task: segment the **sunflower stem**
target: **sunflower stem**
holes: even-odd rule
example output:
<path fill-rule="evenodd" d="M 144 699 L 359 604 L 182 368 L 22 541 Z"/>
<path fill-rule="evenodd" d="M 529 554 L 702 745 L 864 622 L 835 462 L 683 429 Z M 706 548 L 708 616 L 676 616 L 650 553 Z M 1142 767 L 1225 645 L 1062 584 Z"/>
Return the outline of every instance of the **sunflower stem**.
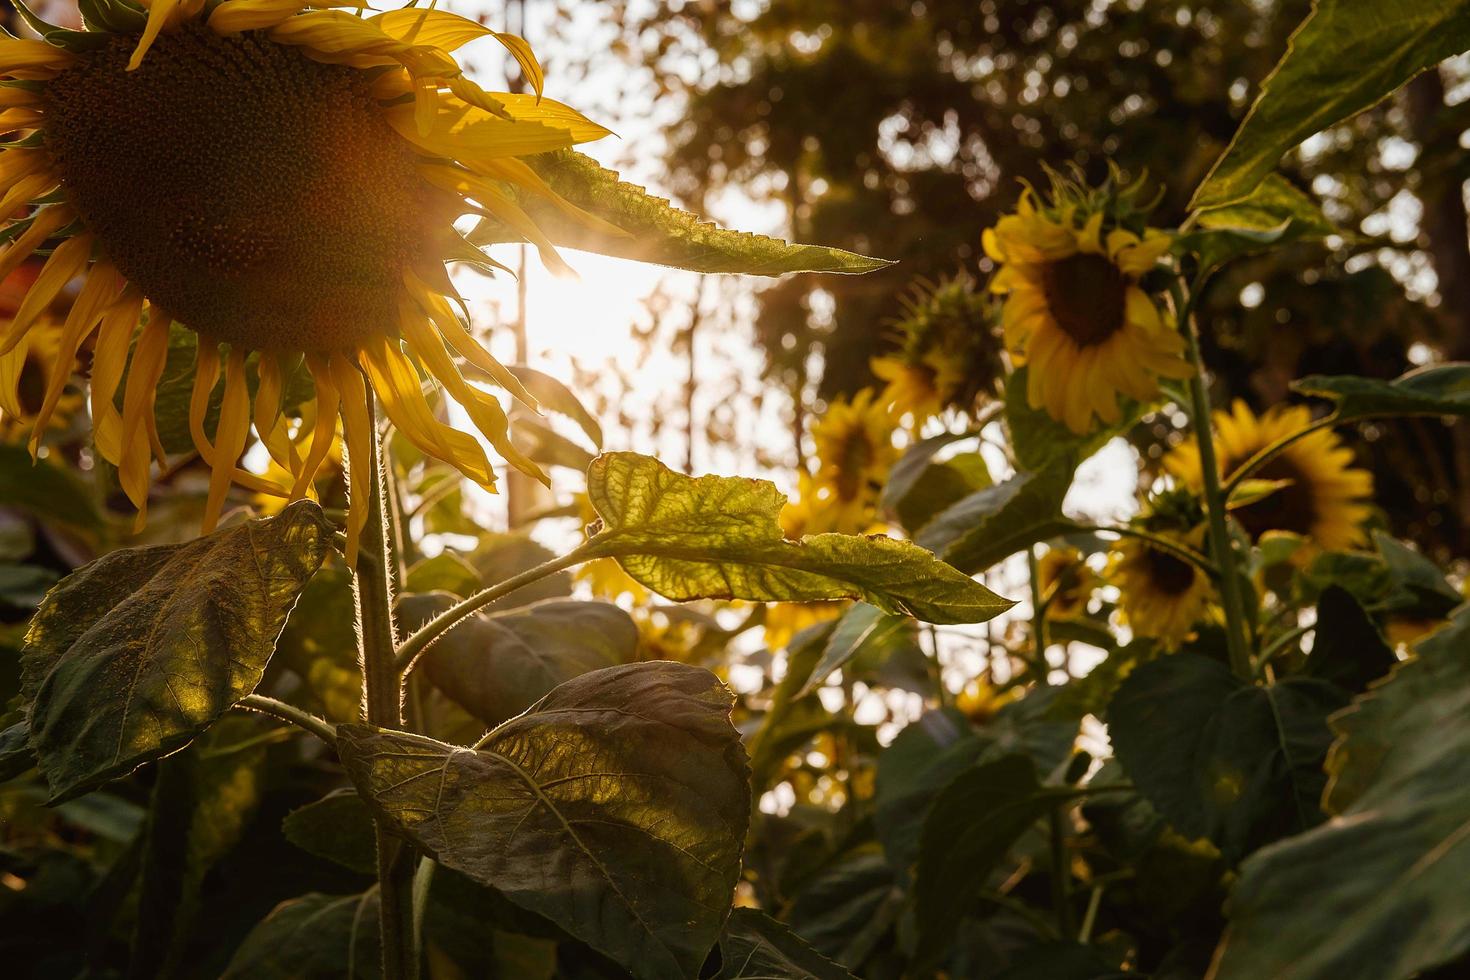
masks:
<path fill-rule="evenodd" d="M 1225 496 L 1222 487 L 1212 429 L 1212 412 L 1197 322 L 1193 309 L 1195 291 L 1190 291 L 1178 306 L 1194 374 L 1188 379 L 1194 432 L 1199 449 L 1211 550 L 1219 572 L 1219 586 L 1226 619 L 1225 629 L 1231 669 L 1238 677 L 1250 683 L 1253 676 L 1236 550 L 1226 523 Z"/>
<path fill-rule="evenodd" d="M 1039 562 L 1035 545 L 1028 552 L 1028 563 L 1032 609 L 1032 627 L 1033 661 L 1031 668 L 1043 686 L 1050 686 L 1050 670 L 1046 655 L 1047 642 L 1045 624 L 1045 604 L 1042 597 L 1039 570 Z"/>
<path fill-rule="evenodd" d="M 372 725 L 389 729 L 401 729 L 401 681 L 394 662 L 396 640 L 392 609 L 395 557 L 386 522 L 388 514 L 382 441 L 378 429 L 373 387 L 366 385 L 366 406 L 373 437 L 368 441 L 369 465 L 363 469 L 373 475 L 372 487 L 350 487 L 353 495 L 367 490 L 368 515 L 361 537 L 354 578 L 357 606 L 366 720 Z M 380 928 L 384 980 L 416 980 L 418 960 L 411 943 L 413 854 L 384 820 L 379 818 L 376 827 L 377 872 L 380 890 Z"/>

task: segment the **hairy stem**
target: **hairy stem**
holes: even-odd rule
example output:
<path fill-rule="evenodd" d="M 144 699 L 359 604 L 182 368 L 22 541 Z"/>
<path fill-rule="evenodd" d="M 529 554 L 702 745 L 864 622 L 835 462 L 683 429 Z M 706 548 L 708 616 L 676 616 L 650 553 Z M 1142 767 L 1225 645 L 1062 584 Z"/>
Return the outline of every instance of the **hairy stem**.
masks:
<path fill-rule="evenodd" d="M 394 555 L 385 523 L 387 509 L 382 454 L 373 388 L 366 386 L 367 413 L 372 425 L 367 471 L 373 475 L 371 487 L 350 487 L 351 494 L 367 493 L 368 516 L 362 533 L 354 577 L 361 650 L 365 712 L 368 724 L 391 729 L 401 728 L 400 677 L 394 661 L 396 638 L 391 605 Z M 380 892 L 380 926 L 384 980 L 415 980 L 417 963 L 411 940 L 412 855 L 382 819 L 378 821 L 376 837 L 377 869 Z"/>
<path fill-rule="evenodd" d="M 1211 549 L 1219 572 L 1219 586 L 1226 619 L 1225 629 L 1232 672 L 1248 682 L 1253 677 L 1236 551 L 1226 523 L 1226 497 L 1222 489 L 1217 455 L 1213 437 L 1211 407 L 1197 324 L 1193 311 L 1193 293 L 1180 305 L 1180 314 L 1194 372 L 1189 382 L 1193 427 L 1199 450 Z"/>
<path fill-rule="evenodd" d="M 266 696 L 251 694 L 240 700 L 236 706 L 276 717 L 295 725 L 315 735 L 330 745 L 335 745 L 336 739 L 335 726 L 323 719 L 287 703 Z"/>

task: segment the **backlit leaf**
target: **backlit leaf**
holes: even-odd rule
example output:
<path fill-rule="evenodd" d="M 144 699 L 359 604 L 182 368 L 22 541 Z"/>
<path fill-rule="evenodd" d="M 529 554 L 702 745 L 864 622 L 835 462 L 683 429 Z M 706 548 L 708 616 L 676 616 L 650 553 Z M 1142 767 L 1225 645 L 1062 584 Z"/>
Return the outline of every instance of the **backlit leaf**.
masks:
<path fill-rule="evenodd" d="M 714 476 L 692 478 L 672 471 L 657 460 L 628 452 L 600 455 L 588 471 L 588 493 L 604 525 L 587 545 L 589 555 L 617 557 L 629 576 L 670 599 L 733 598 L 761 601 L 864 600 L 882 609 L 936 623 L 973 623 L 986 621 L 1014 605 L 912 543 L 880 536 L 816 535 L 793 541 L 784 538 L 777 518 L 786 499 L 771 482 Z"/>
<path fill-rule="evenodd" d="M 229 527 L 188 543 L 116 551 L 70 574 L 48 595 L 33 620 L 22 657 L 23 692 L 29 699 L 30 741 L 56 800 L 69 798 L 184 746 L 256 687 L 298 593 L 325 558 L 331 531 L 317 505 L 303 500 L 274 517 Z"/>
<path fill-rule="evenodd" d="M 696 974 L 722 929 L 736 883 L 750 806 L 744 751 L 728 718 L 733 696 L 711 673 L 672 662 L 651 662 L 598 670 L 562 684 L 525 713 L 497 728 L 476 750 L 452 746 L 421 736 L 360 726 L 340 728 L 339 751 L 350 776 L 377 811 L 443 865 L 501 891 L 514 902 L 543 915 L 642 978 L 680 980 Z"/>
<path fill-rule="evenodd" d="M 1420 72 L 1470 47 L 1470 3 L 1462 0 L 1317 0 L 1312 12 L 1293 34 L 1286 54 L 1262 86 L 1261 92 L 1227 149 L 1195 194 L 1192 207 L 1207 209 L 1245 199 L 1275 167 L 1283 154 L 1310 136 L 1378 103 Z"/>
<path fill-rule="evenodd" d="M 615 172 L 603 168 L 590 158 L 570 150 L 560 150 L 523 159 L 563 199 L 628 233 L 624 236 L 588 226 L 543 198 L 507 188 L 546 235 L 557 245 L 705 273 L 732 273 L 773 276 L 796 272 L 864 273 L 886 267 L 890 262 L 833 248 L 788 243 L 775 238 L 722 229 L 649 194 L 644 188 L 619 180 Z M 511 229 L 487 219 L 470 237 L 477 244 L 521 240 Z"/>
<path fill-rule="evenodd" d="M 1320 238 L 1337 233 L 1336 228 L 1323 214 L 1319 203 L 1280 175 L 1274 173 L 1269 175 L 1241 201 L 1197 212 L 1197 229 L 1180 237 L 1180 244 L 1196 253 L 1203 269 L 1213 269 L 1236 257 L 1257 252 L 1274 245 L 1305 238 Z"/>
<path fill-rule="evenodd" d="M 907 617 L 890 615 L 873 606 L 864 603 L 853 606 L 839 619 L 819 661 L 796 696 L 803 697 L 819 688 L 833 672 L 843 668 L 857 657 L 865 655 L 869 659 L 886 659 L 904 648 L 911 649 L 917 644 L 914 621 Z"/>

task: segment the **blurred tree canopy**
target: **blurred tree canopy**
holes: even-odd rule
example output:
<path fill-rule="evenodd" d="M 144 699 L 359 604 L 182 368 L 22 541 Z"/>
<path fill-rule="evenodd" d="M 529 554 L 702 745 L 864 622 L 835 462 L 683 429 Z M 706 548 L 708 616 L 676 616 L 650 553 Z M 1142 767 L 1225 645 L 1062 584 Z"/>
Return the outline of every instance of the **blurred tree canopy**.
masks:
<path fill-rule="evenodd" d="M 1109 161 L 1159 183 L 1158 224 L 1183 221 L 1191 191 L 1226 144 L 1309 5 L 1307 0 L 1234 1 L 962 0 L 768 0 L 764 2 L 676 1 L 651 11 L 615 4 L 633 50 L 666 92 L 684 97 L 688 111 L 669 137 L 669 184 L 691 204 L 731 187 L 786 207 L 792 236 L 901 260 L 885 273 L 844 279 L 793 277 L 762 292 L 757 329 L 772 382 L 795 394 L 813 382 L 824 399 L 870 383 L 869 359 L 893 344 L 890 325 L 906 285 L 980 265 L 979 233 L 1014 204 L 1023 181 L 1044 181 L 1044 166 L 1081 165 L 1091 180 L 1105 178 Z M 1315 194 L 1344 234 L 1328 246 L 1306 245 L 1238 263 L 1216 278 L 1203 301 L 1208 361 L 1218 375 L 1221 399 L 1242 397 L 1259 407 L 1286 398 L 1288 380 L 1312 373 L 1356 373 L 1388 378 L 1432 357 L 1470 357 L 1470 255 L 1462 190 L 1470 171 L 1460 138 L 1470 124 L 1465 65 L 1456 62 L 1420 77 L 1399 96 L 1312 140 L 1282 163 L 1286 177 Z M 1470 461 L 1449 430 L 1432 420 L 1410 420 L 1364 430 L 1384 507 L 1396 531 L 1463 556 L 1470 548 Z M 811 379 L 813 351 L 820 351 L 820 376 Z"/>

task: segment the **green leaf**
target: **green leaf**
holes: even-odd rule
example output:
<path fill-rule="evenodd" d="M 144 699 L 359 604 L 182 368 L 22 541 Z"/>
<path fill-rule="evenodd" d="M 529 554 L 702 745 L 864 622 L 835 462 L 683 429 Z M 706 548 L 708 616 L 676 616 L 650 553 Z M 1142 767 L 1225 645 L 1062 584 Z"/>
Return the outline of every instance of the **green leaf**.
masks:
<path fill-rule="evenodd" d="M 339 728 L 339 754 L 363 797 L 435 860 L 505 894 L 511 901 L 542 914 L 641 978 L 680 980 L 696 974 L 722 929 L 736 881 L 751 806 L 743 748 L 728 718 L 733 697 L 713 675 L 700 668 L 660 661 L 597 670 L 562 684 L 529 710 L 496 729 L 477 749 L 460 748 L 417 735 L 358 726 Z"/>
<path fill-rule="evenodd" d="M 277 643 L 273 661 L 294 671 L 306 684 L 299 697 L 303 706 L 334 722 L 358 721 L 362 702 L 362 683 L 355 632 L 342 626 L 355 622 L 356 612 L 350 573 L 338 564 L 326 564 L 308 581 L 289 617 Z"/>
<path fill-rule="evenodd" d="M 816 700 L 800 700 L 798 694 L 805 686 L 822 655 L 827 641 L 835 627 L 835 621 L 827 621 L 802 629 L 788 642 L 785 674 L 772 693 L 770 702 L 759 727 L 749 741 L 753 790 L 758 795 L 767 789 L 779 773 L 779 767 L 789 754 L 802 746 L 831 723 L 832 717 Z"/>
<path fill-rule="evenodd" d="M 1312 12 L 1293 34 L 1286 54 L 1263 84 L 1261 92 L 1224 154 L 1195 193 L 1192 208 L 1211 208 L 1245 199 L 1276 167 L 1283 154 L 1306 138 L 1372 106 L 1427 68 L 1470 48 L 1470 3 L 1462 0 L 1317 0 Z"/>
<path fill-rule="evenodd" d="M 545 466 L 557 466 L 583 473 L 591 463 L 594 456 L 591 452 L 536 419 L 527 417 L 518 417 L 513 420 L 513 431 L 517 445 L 525 454 L 536 462 Z"/>
<path fill-rule="evenodd" d="M 924 439 L 909 448 L 891 469 L 883 489 L 880 504 L 883 508 L 898 514 L 906 530 L 913 534 L 936 513 L 965 494 L 992 484 L 987 468 L 981 481 L 979 470 L 985 464 L 978 454 L 973 454 L 979 461 L 962 464 L 955 472 L 930 475 L 931 471 L 945 464 L 933 464 L 934 456 L 952 443 L 977 437 L 978 431 L 966 431 L 958 433 L 945 433 Z M 944 500 L 957 475 L 975 482 L 965 492 Z"/>
<path fill-rule="evenodd" d="M 435 687 L 490 727 L 496 725 L 528 708 L 558 685 L 590 671 L 634 661 L 640 634 L 629 613 L 608 602 L 552 599 L 513 611 L 488 615 L 475 613 L 426 651 L 420 668 Z M 405 630 L 415 629 L 454 603 L 453 596 L 442 593 L 419 596 L 404 595 L 399 601 L 400 623 Z"/>
<path fill-rule="evenodd" d="M 405 591 L 415 593 L 446 592 L 462 598 L 467 597 L 481 590 L 484 586 L 479 574 L 472 566 L 456 553 L 445 550 L 438 555 L 418 561 L 409 569 L 405 581 Z"/>
<path fill-rule="evenodd" d="M 1362 691 L 1373 681 L 1385 675 L 1398 661 L 1393 649 L 1387 644 L 1370 617 L 1347 590 L 1335 585 L 1324 590 L 1318 600 L 1313 646 L 1306 667 L 1306 674 L 1331 683 L 1352 694 Z"/>
<path fill-rule="evenodd" d="M 833 248 L 788 243 L 774 238 L 722 229 L 647 193 L 642 187 L 621 181 L 615 172 L 600 167 L 594 160 L 568 149 L 522 158 L 560 197 L 627 232 L 626 236 L 588 227 L 542 197 L 507 190 L 551 240 L 561 246 L 699 272 L 774 276 L 796 272 L 863 273 L 883 268 L 893 263 Z M 514 230 L 488 218 L 468 236 L 476 245 L 523 240 Z"/>
<path fill-rule="evenodd" d="M 1411 976 L 1462 956 L 1470 946 L 1464 923 L 1470 918 L 1470 852 L 1465 829 L 1470 826 L 1470 738 L 1470 661 L 1464 654 L 1470 639 L 1470 608 L 1462 608 L 1449 626 L 1418 644 L 1417 657 L 1402 665 L 1333 721 L 1340 736 L 1327 763 L 1332 779 L 1325 802 L 1337 819 L 1263 850 L 1246 861 L 1228 906 L 1230 925 L 1216 959 L 1219 980 L 1334 978 L 1361 980 Z"/>
<path fill-rule="evenodd" d="M 603 448 L 603 432 L 598 420 L 585 408 L 573 392 L 559 380 L 538 370 L 522 365 L 516 365 L 508 368 L 538 402 L 542 409 L 562 415 L 577 423 L 598 451 Z"/>
<path fill-rule="evenodd" d="M 376 980 L 382 976 L 382 956 L 378 930 L 379 902 L 377 888 L 358 895 L 332 896 L 314 893 L 281 903 L 244 938 L 223 974 L 222 980 L 335 980 L 352 976 L 355 980 Z"/>
<path fill-rule="evenodd" d="M 1237 679 L 1223 663 L 1200 654 L 1185 652 L 1138 665 L 1121 684 L 1110 705 L 1107 719 L 1115 755 L 1140 792 L 1187 838 L 1209 837 L 1232 862 L 1273 840 L 1315 825 L 1322 819 L 1319 801 L 1325 781 L 1321 765 L 1331 738 L 1326 716 L 1346 703 L 1346 694 L 1333 685 L 1307 677 L 1288 678 L 1269 687 L 1256 687 Z"/>
<path fill-rule="evenodd" d="M 344 787 L 288 813 L 281 823 L 284 837 L 302 850 L 362 874 L 375 875 L 377 870 L 375 827 L 370 810 L 353 789 Z"/>
<path fill-rule="evenodd" d="M 989 469 L 982 455 L 977 452 L 960 454 L 942 462 L 930 464 L 924 468 L 910 489 L 897 501 L 895 510 L 903 527 L 911 534 L 916 533 L 939 513 L 970 494 L 993 485 Z"/>
<path fill-rule="evenodd" d="M 733 911 L 719 944 L 722 963 L 719 980 L 853 980 L 851 973 L 814 950 L 786 926 L 755 909 L 739 908 Z"/>
<path fill-rule="evenodd" d="M 899 917 L 906 903 L 905 891 L 898 882 L 895 870 L 875 846 L 869 844 L 841 855 L 804 887 L 792 903 L 787 918 L 794 931 L 819 952 L 852 969 L 857 969 L 884 939 Z"/>
<path fill-rule="evenodd" d="M 1299 393 L 1331 400 L 1336 403 L 1336 418 L 1344 422 L 1363 418 L 1397 416 L 1470 416 L 1470 364 L 1455 362 L 1416 369 L 1388 382 L 1354 375 L 1340 376 L 1309 376 L 1294 382 L 1291 387 Z"/>
<path fill-rule="evenodd" d="M 1031 406 L 1027 394 L 1028 368 L 1023 366 L 1012 373 L 1005 386 L 1005 415 L 1013 449 L 1020 469 L 1027 471 L 1042 471 L 1054 465 L 1069 465 L 1073 469 L 1112 439 L 1131 428 L 1142 414 L 1145 406 L 1127 399 L 1122 402 L 1120 419 L 1116 424 L 1102 426 L 1084 436 L 1073 433 L 1065 424 L 1054 419 L 1045 408 Z"/>
<path fill-rule="evenodd" d="M 820 687 L 833 672 L 843 668 L 856 658 L 881 661 L 917 646 L 917 640 L 914 621 L 908 617 L 889 615 L 874 606 L 862 603 L 854 606 L 839 618 L 820 660 L 798 692 L 797 697 L 805 697 Z"/>
<path fill-rule="evenodd" d="M 1392 536 L 1381 531 L 1373 531 L 1373 540 L 1383 559 L 1393 590 L 1384 603 L 1396 610 L 1410 610 L 1433 617 L 1445 616 L 1463 600 L 1461 594 L 1447 581 L 1443 572 L 1425 556 Z"/>
<path fill-rule="evenodd" d="M 964 571 L 974 572 L 983 571 L 1014 553 L 1066 532 L 1073 524 L 1062 515 L 1061 506 L 1072 481 L 1074 466 L 1071 456 L 1055 459 L 1043 470 L 1019 473 L 1002 483 L 965 497 L 935 517 L 916 538 L 918 544 L 935 552 L 945 561 Z"/>
<path fill-rule="evenodd" d="M 188 973 L 184 960 L 196 929 L 206 873 L 235 847 L 261 801 L 267 746 L 257 738 L 268 725 L 261 718 L 227 717 L 184 750 L 160 762 L 150 803 L 137 918 L 130 968 L 135 976 L 166 978 Z"/>
<path fill-rule="evenodd" d="M 903 729 L 879 758 L 875 780 L 873 820 L 877 836 L 890 863 L 897 868 L 906 868 L 918 858 L 922 828 L 929 809 L 940 792 L 959 775 L 975 765 L 995 748 L 994 740 L 975 733 L 963 715 L 951 709 L 929 711 Z"/>
<path fill-rule="evenodd" d="M 35 759 L 29 744 L 29 724 L 21 720 L 0 731 L 0 782 L 5 782 L 18 776 L 35 766 Z"/>
<path fill-rule="evenodd" d="M 1270 246 L 1307 238 L 1321 238 L 1337 233 L 1337 228 L 1323 215 L 1319 202 L 1278 174 L 1269 175 L 1243 199 L 1234 203 L 1200 211 L 1197 215 L 1198 230 L 1182 235 L 1179 244 L 1197 255 L 1202 269 L 1211 270 L 1236 257 L 1261 251 Z"/>
<path fill-rule="evenodd" d="M 676 473 L 652 458 L 628 452 L 599 455 L 588 472 L 588 493 L 604 525 L 585 547 L 588 557 L 616 556 L 628 574 L 645 586 L 671 599 L 732 598 L 760 601 L 864 600 L 886 611 L 937 623 L 975 623 L 989 620 L 1014 605 L 912 543 L 880 536 L 814 535 L 793 542 L 784 538 L 777 518 L 786 499 L 771 482 L 713 476 L 694 478 Z"/>
<path fill-rule="evenodd" d="M 68 799 L 186 745 L 257 685 L 293 603 L 326 554 L 332 532 L 316 504 L 304 501 L 293 504 L 276 517 L 232 526 L 188 543 L 116 551 L 70 574 L 48 595 L 33 620 L 22 656 L 22 691 L 30 700 L 30 741 L 56 801 Z"/>
<path fill-rule="evenodd" d="M 915 886 L 921 950 L 931 956 L 944 950 L 980 890 L 1020 836 L 1038 820 L 1076 792 L 1070 787 L 1044 787 L 1038 782 L 1033 762 L 1025 756 L 1009 755 L 964 772 L 939 794 L 923 824 Z"/>
<path fill-rule="evenodd" d="M 90 490 L 75 474 L 44 459 L 33 462 L 24 445 L 0 444 L 0 505 L 20 508 L 46 521 L 81 533 L 93 541 L 104 524 Z"/>

